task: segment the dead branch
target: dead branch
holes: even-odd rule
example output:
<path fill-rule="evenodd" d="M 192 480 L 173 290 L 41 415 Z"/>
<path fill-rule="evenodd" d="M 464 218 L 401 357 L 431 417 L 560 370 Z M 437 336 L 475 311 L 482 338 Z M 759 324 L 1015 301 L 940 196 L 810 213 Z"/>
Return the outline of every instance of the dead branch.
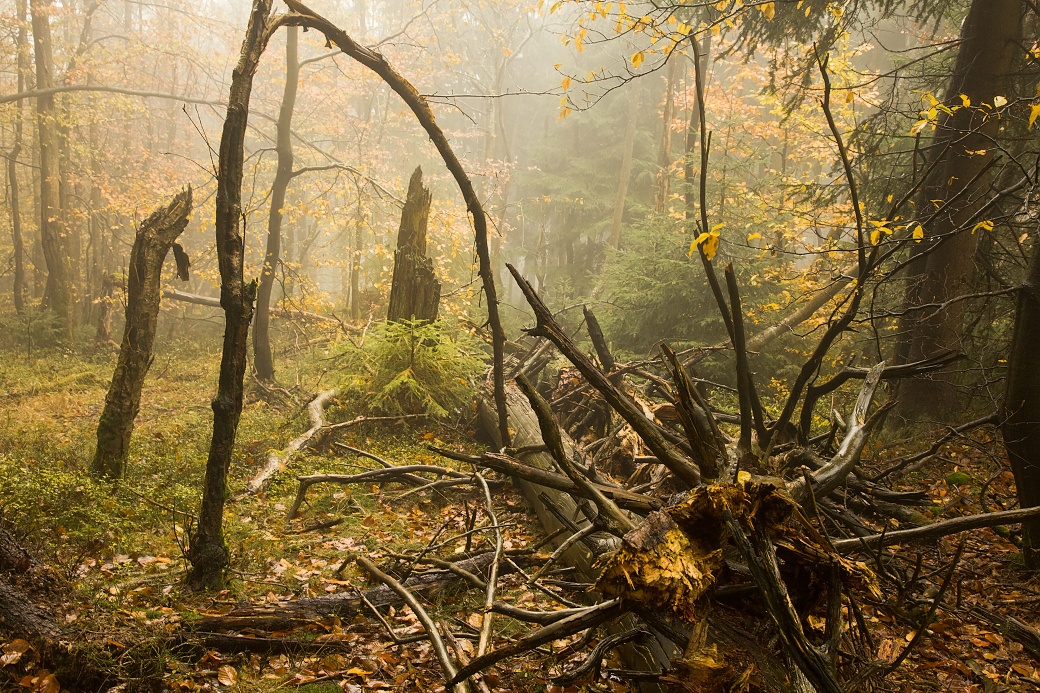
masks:
<path fill-rule="evenodd" d="M 868 419 L 867 413 L 884 369 L 883 361 L 872 368 L 866 377 L 849 422 L 848 430 L 838 451 L 830 461 L 812 474 L 813 487 L 812 492 L 817 498 L 822 498 L 838 487 L 859 460 L 863 449 L 872 430 L 872 424 L 877 419 L 873 417 Z M 797 502 L 802 503 L 808 499 L 809 491 L 806 480 L 802 478 L 789 484 L 788 489 L 792 496 Z"/>
<path fill-rule="evenodd" d="M 581 497 L 582 491 L 575 482 L 565 476 L 521 463 L 508 455 L 492 453 L 486 453 L 481 456 L 472 456 L 430 446 L 430 449 L 448 458 L 467 462 L 496 471 L 502 474 Z M 662 503 L 658 499 L 618 487 L 590 482 L 601 493 L 623 509 L 642 514 L 661 508 Z"/>
<path fill-rule="evenodd" d="M 596 504 L 600 516 L 614 532 L 620 536 L 634 529 L 636 524 L 627 516 L 591 482 L 575 468 L 564 449 L 559 427 L 554 418 L 548 404 L 524 375 L 520 373 L 515 381 L 528 399 L 538 419 L 543 440 L 558 465 L 578 488 L 582 490 L 586 496 Z"/>
<path fill-rule="evenodd" d="M 415 594 L 402 584 L 390 576 L 384 573 L 373 563 L 364 556 L 358 556 L 356 560 L 368 573 L 391 589 L 405 601 L 420 622 L 427 634 L 435 653 L 447 679 L 454 685 L 459 685 L 462 690 L 468 692 L 469 688 L 464 679 L 456 680 L 456 667 L 450 656 L 433 620 L 419 602 Z"/>
<path fill-rule="evenodd" d="M 491 608 L 495 601 L 499 563 L 503 552 L 503 535 L 497 519 L 493 509 L 491 493 L 487 483 L 481 474 L 475 472 L 474 476 L 484 491 L 486 506 L 486 512 L 495 532 L 495 548 L 485 595 L 485 606 L 477 651 L 477 657 L 482 656 L 486 653 L 490 638 L 493 619 L 491 613 Z"/>
<path fill-rule="evenodd" d="M 603 372 L 573 343 L 529 284 L 512 265 L 506 264 L 534 311 L 537 321 L 536 327 L 526 331 L 534 335 L 548 338 L 569 361 L 574 364 L 585 378 L 628 423 L 659 459 L 681 482 L 692 488 L 700 484 L 700 474 L 693 464 L 680 454 L 674 445 L 667 440 L 661 429 L 643 415 L 639 407 L 609 380 Z"/>
<path fill-rule="evenodd" d="M 568 617 L 530 633 L 504 646 L 475 659 L 460 669 L 448 683 L 450 686 L 474 674 L 484 670 L 503 659 L 526 652 L 539 646 L 596 626 L 620 616 L 623 610 L 619 599 L 613 599 L 582 610 Z"/>
<path fill-rule="evenodd" d="M 676 387 L 677 407 L 686 435 L 691 447 L 697 456 L 697 461 L 703 481 L 712 481 L 720 477 L 725 467 L 726 455 L 725 442 L 708 405 L 701 396 L 674 351 L 666 344 L 661 344 L 661 350 Z"/>
<path fill-rule="evenodd" d="M 649 637 L 650 633 L 641 627 L 608 636 L 599 642 L 579 666 L 552 679 L 553 684 L 565 687 L 573 685 L 591 674 L 594 680 L 598 678 L 603 659 L 610 650 L 624 643 L 642 638 Z"/>
<path fill-rule="evenodd" d="M 300 484 L 297 495 L 287 516 L 289 520 L 294 519 L 305 498 L 308 489 L 313 485 L 320 483 L 334 483 L 344 485 L 370 481 L 397 481 L 419 485 L 427 484 L 428 480 L 414 475 L 418 472 L 430 473 L 445 477 L 450 477 L 459 483 L 471 483 L 472 476 L 440 467 L 425 465 L 408 465 L 372 470 L 353 475 L 321 474 L 298 477 Z"/>
<path fill-rule="evenodd" d="M 253 495 L 260 492 L 267 484 L 274 473 L 285 468 L 292 456 L 307 445 L 311 440 L 325 425 L 324 408 L 328 401 L 336 396 L 338 390 L 332 389 L 318 394 L 307 406 L 308 415 L 311 426 L 307 431 L 289 443 L 285 450 L 280 453 L 275 451 L 270 452 L 263 468 L 247 483 L 245 495 Z"/>
<path fill-rule="evenodd" d="M 976 529 L 1012 524 L 1040 517 L 1040 506 L 1030 508 L 967 516 L 934 523 L 926 526 L 834 541 L 833 544 L 836 551 L 845 553 L 861 549 L 871 550 L 912 541 L 929 540 Z"/>

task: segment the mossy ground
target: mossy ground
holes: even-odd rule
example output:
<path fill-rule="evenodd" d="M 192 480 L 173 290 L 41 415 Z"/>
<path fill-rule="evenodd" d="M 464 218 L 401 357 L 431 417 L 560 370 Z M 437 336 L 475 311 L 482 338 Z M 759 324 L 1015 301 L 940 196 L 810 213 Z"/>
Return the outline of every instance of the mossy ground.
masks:
<path fill-rule="evenodd" d="M 215 391 L 219 365 L 219 343 L 216 339 L 161 344 L 146 382 L 125 479 L 113 484 L 92 480 L 88 473 L 96 427 L 117 353 L 112 348 L 77 354 L 56 351 L 6 352 L 0 356 L 0 510 L 4 524 L 61 579 L 66 597 L 52 605 L 57 619 L 83 635 L 82 648 L 134 688 L 165 690 L 224 689 L 262 692 L 311 683 L 305 690 L 357 690 L 381 683 L 409 691 L 443 679 L 424 643 L 394 649 L 374 618 L 322 626 L 293 636 L 315 638 L 327 627 L 353 634 L 357 655 L 321 653 L 303 656 L 222 654 L 179 641 L 184 625 L 202 614 L 220 613 L 239 603 L 349 591 L 370 586 L 348 558 L 363 551 L 377 561 L 425 545 L 443 524 L 443 539 L 464 525 L 462 501 L 480 502 L 476 495 L 424 491 L 403 495 L 409 490 L 401 485 L 314 486 L 297 520 L 285 517 L 297 491 L 299 474 L 353 473 L 376 464 L 332 447 L 299 453 L 259 496 L 242 496 L 242 490 L 273 448 L 278 450 L 308 427 L 305 410 L 308 398 L 336 380 L 323 353 L 304 355 L 285 367 L 293 372 L 297 402 L 270 401 L 261 389 L 249 381 L 230 477 L 225 532 L 231 561 L 226 592 L 193 594 L 183 583 L 185 542 L 199 502 L 212 423 L 209 401 Z M 471 437 L 462 428 L 439 422 L 397 423 L 351 427 L 338 439 L 398 464 L 454 465 L 428 450 L 428 443 L 472 448 Z M 466 617 L 482 597 L 462 594 L 442 615 Z M 331 421 L 343 421 L 358 414 L 356 403 L 339 399 L 326 411 Z M 0 688 L 17 682 L 27 671 L 13 665 L 0 670 Z M 499 519 L 523 528 L 512 536 L 529 536 L 531 523 L 519 516 Z M 401 609 L 394 625 L 416 627 L 410 612 Z M 320 672 L 337 670 L 357 672 L 322 682 Z M 522 502 L 509 496 L 503 505 L 522 513 Z M 309 527 L 336 520 L 337 525 L 308 531 Z"/>

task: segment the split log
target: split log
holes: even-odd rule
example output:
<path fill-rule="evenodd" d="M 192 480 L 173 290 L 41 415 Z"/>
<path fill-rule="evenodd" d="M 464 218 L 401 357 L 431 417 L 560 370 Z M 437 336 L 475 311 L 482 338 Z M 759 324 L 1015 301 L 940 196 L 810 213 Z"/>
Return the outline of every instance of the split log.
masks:
<path fill-rule="evenodd" d="M 423 183 L 421 167 L 417 167 L 411 177 L 399 229 L 397 248 L 394 255 L 394 264 L 387 319 L 396 322 L 411 320 L 430 322 L 436 319 L 440 295 L 440 283 L 435 276 L 432 260 L 426 255 L 427 237 L 427 227 L 431 201 L 430 191 Z"/>
<path fill-rule="evenodd" d="M 135 418 L 138 412 L 144 380 L 153 358 L 152 349 L 155 337 L 160 299 L 160 286 L 162 266 L 171 246 L 187 225 L 192 205 L 192 192 L 190 187 L 174 197 L 168 205 L 153 212 L 138 229 L 132 249 L 128 271 L 126 321 L 118 360 L 97 429 L 97 446 L 90 470 L 95 477 L 118 479 L 123 476 Z"/>
<path fill-rule="evenodd" d="M 307 407 L 308 415 L 311 426 L 306 432 L 289 443 L 283 452 L 271 451 L 263 468 L 247 483 L 246 494 L 251 495 L 258 493 L 264 488 L 274 473 L 284 468 L 293 455 L 307 445 L 312 439 L 325 425 L 324 408 L 328 401 L 336 396 L 337 390 L 333 389 L 322 392 L 309 403 Z"/>

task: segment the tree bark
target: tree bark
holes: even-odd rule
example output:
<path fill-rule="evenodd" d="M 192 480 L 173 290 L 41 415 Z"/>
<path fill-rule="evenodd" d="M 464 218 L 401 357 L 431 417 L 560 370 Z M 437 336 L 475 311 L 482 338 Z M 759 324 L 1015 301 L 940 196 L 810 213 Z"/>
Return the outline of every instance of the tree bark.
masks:
<path fill-rule="evenodd" d="M 1005 418 L 1002 431 L 1005 446 L 1015 479 L 1021 508 L 1040 506 L 1040 351 L 1036 348 L 1040 341 L 1040 248 L 1034 247 L 1032 259 L 1028 269 L 1024 284 L 1019 293 L 1011 352 L 1008 361 L 1007 384 L 1004 407 Z M 1027 567 L 1040 570 L 1040 518 L 1024 521 L 1022 551 Z"/>
<path fill-rule="evenodd" d="M 389 300 L 388 320 L 397 322 L 409 320 L 432 321 L 437 317 L 440 292 L 440 284 L 435 275 L 432 261 L 426 254 L 427 241 L 426 234 L 431 202 L 430 190 L 423 185 L 421 167 L 417 167 L 411 177 L 406 201 L 402 213 Z"/>
<path fill-rule="evenodd" d="M 213 432 L 206 470 L 203 494 L 197 527 L 191 536 L 187 557 L 191 565 L 188 576 L 189 585 L 195 589 L 221 589 L 224 583 L 223 576 L 229 560 L 224 541 L 222 523 L 228 473 L 243 403 L 243 382 L 247 360 L 248 333 L 256 290 L 256 283 L 246 284 L 243 279 L 244 241 L 241 225 L 242 217 L 241 187 L 243 174 L 244 144 L 252 82 L 260 58 L 270 36 L 267 25 L 271 9 L 271 0 L 254 0 L 239 60 L 233 72 L 226 118 L 223 127 L 219 155 L 215 221 L 216 243 L 221 283 L 221 305 L 225 313 L 225 329 L 217 394 L 213 401 Z"/>
<path fill-rule="evenodd" d="M 161 273 L 163 264 L 171 246 L 187 225 L 192 205 L 192 193 L 190 187 L 180 193 L 164 208 L 158 209 L 146 219 L 137 232 L 128 267 L 126 319 L 119 357 L 97 429 L 97 447 L 90 467 L 92 476 L 118 480 L 124 475 L 135 418 L 138 412 L 144 379 L 153 359 L 152 350 L 155 338 L 161 293 Z"/>
<path fill-rule="evenodd" d="M 999 136 L 1000 119 L 982 104 L 993 105 L 995 96 L 1007 96 L 1012 68 L 1021 33 L 1022 0 L 973 0 L 961 29 L 960 46 L 945 98 L 947 106 L 960 106 L 962 93 L 971 100 L 971 106 L 958 108 L 950 115 L 941 115 L 931 146 L 934 155 L 946 159 L 935 167 L 916 200 L 917 218 L 926 217 L 934 207 L 933 200 L 949 199 L 961 193 L 969 183 L 976 186 L 977 192 L 967 195 L 925 229 L 926 237 L 913 251 L 921 257 L 910 265 L 905 303 L 909 307 L 942 303 L 971 292 L 977 234 L 964 229 L 985 201 L 989 176 L 979 177 L 999 149 L 992 144 Z M 922 360 L 946 351 L 959 351 L 967 302 L 958 301 L 923 316 L 918 312 L 907 313 L 900 325 L 901 342 L 897 348 L 897 363 Z M 950 373 L 906 380 L 900 388 L 895 414 L 906 420 L 946 420 L 959 404 Z"/>
<path fill-rule="evenodd" d="M 253 333 L 254 365 L 258 379 L 267 382 L 274 380 L 274 367 L 270 339 L 270 305 L 276 270 L 280 261 L 281 243 L 281 228 L 287 188 L 293 176 L 294 159 L 291 136 L 292 117 L 296 99 L 300 69 L 298 57 L 298 27 L 288 27 L 286 34 L 286 79 L 277 126 L 277 141 L 276 146 L 278 166 L 271 190 L 271 203 L 268 221 L 267 247 L 256 298 L 256 320 Z"/>
<path fill-rule="evenodd" d="M 47 273 L 44 302 L 58 317 L 67 338 L 71 337 L 73 324 L 72 297 L 72 270 L 66 233 L 61 224 L 61 213 L 59 193 L 60 174 L 59 167 L 59 135 L 55 115 L 55 102 L 53 94 L 44 94 L 37 97 L 37 123 L 40 164 L 40 237 Z M 52 10 L 52 0 L 30 0 L 34 47 L 37 89 L 47 89 L 53 86 L 53 63 L 51 34 L 49 21 Z"/>

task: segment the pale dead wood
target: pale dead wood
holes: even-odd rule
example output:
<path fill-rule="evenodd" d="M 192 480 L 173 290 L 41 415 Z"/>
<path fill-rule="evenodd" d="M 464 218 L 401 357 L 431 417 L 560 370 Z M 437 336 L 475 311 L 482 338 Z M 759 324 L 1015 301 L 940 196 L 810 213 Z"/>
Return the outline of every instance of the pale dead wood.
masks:
<path fill-rule="evenodd" d="M 318 394 L 307 406 L 308 417 L 311 425 L 309 429 L 288 444 L 282 452 L 274 451 L 270 452 L 264 466 L 247 484 L 245 494 L 250 495 L 258 493 L 265 487 L 274 473 L 284 469 L 294 454 L 304 448 L 325 425 L 324 410 L 327 403 L 336 396 L 337 390 L 331 389 Z"/>

